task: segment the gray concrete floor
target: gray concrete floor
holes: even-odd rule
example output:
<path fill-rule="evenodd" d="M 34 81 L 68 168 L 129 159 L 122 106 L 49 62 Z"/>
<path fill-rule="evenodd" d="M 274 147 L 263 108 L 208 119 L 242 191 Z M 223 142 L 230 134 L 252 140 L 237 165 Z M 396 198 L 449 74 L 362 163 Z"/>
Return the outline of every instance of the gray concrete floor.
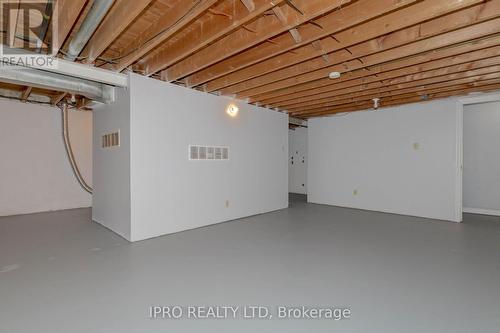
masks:
<path fill-rule="evenodd" d="M 306 204 L 294 195 L 289 209 L 132 244 L 90 220 L 90 210 L 85 209 L 0 218 L 0 332 L 107 332 L 394 332 L 496 332 L 500 331 L 500 218 L 465 214 L 465 222 L 460 224 L 380 213 Z M 251 320 L 242 318 L 227 320 L 154 320 L 147 317 L 151 305 L 240 305 L 261 305 L 265 306 L 294 305 L 350 307 L 353 318 L 344 321 L 321 320 Z"/>

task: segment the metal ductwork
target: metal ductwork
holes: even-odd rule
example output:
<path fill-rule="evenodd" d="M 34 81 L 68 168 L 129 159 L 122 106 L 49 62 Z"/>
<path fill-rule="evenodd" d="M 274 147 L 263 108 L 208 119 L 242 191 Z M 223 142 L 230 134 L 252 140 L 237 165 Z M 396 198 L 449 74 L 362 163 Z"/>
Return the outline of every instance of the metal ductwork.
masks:
<path fill-rule="evenodd" d="M 111 103 L 114 99 L 114 87 L 100 83 L 59 74 L 31 68 L 18 66 L 5 63 L 0 68 L 0 81 L 18 85 L 28 86 L 52 90 L 63 91 L 74 94 L 81 95 L 93 100 L 104 103 Z"/>
<path fill-rule="evenodd" d="M 95 31 L 98 27 L 113 4 L 115 0 L 94 0 L 92 6 L 74 38 L 70 42 L 68 50 L 64 58 L 70 61 L 75 61 Z"/>

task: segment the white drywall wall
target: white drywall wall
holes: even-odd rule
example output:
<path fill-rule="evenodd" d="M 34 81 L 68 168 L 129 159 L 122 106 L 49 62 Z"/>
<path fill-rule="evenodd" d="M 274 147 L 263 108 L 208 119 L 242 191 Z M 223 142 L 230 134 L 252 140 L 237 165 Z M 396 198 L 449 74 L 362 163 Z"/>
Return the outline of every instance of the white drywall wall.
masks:
<path fill-rule="evenodd" d="M 307 128 L 301 127 L 297 127 L 297 128 L 289 130 L 289 191 L 290 193 L 307 194 Z"/>
<path fill-rule="evenodd" d="M 61 112 L 58 108 L 1 99 L 0 104 L 0 154 L 1 158 L 0 167 L 0 216 L 13 215 L 91 206 L 91 196 L 81 188 L 74 176 L 67 157 L 63 141 L 62 130 Z M 92 144 L 92 112 L 70 112 L 69 120 L 70 136 L 76 160 L 86 181 L 91 184 L 91 174 L 92 156 L 90 152 Z"/>
<path fill-rule="evenodd" d="M 129 90 L 121 89 L 116 89 L 116 101 L 108 105 L 102 105 L 94 110 L 94 119 L 93 180 L 94 184 L 92 216 L 93 220 L 107 227 L 125 238 L 130 239 L 130 157 L 130 97 Z M 116 132 L 120 130 L 120 147 L 102 148 L 102 135 Z"/>
<path fill-rule="evenodd" d="M 238 102 L 239 110 L 237 117 L 231 118 L 225 111 L 230 99 L 199 92 L 134 74 L 130 78 L 131 100 L 131 162 L 132 222 L 132 240 L 139 240 L 284 208 L 288 207 L 288 180 L 287 167 L 288 145 L 288 115 Z M 188 161 L 188 148 L 190 144 L 221 146 L 230 146 L 229 161 Z"/>
<path fill-rule="evenodd" d="M 458 115 L 455 98 L 415 104 L 374 111 L 355 112 L 346 116 L 310 119 L 308 126 L 309 138 L 308 151 L 309 156 L 308 173 L 308 202 L 333 205 L 455 221 L 461 220 L 456 213 L 456 197 L 457 175 L 459 171 L 457 153 L 458 149 L 457 130 Z"/>
<path fill-rule="evenodd" d="M 492 102 L 464 106 L 464 111 L 463 126 L 464 130 L 463 145 L 464 160 L 463 187 L 463 203 L 464 211 L 488 213 L 500 215 L 500 102 Z"/>
<path fill-rule="evenodd" d="M 119 95 L 116 103 L 104 106 L 95 112 L 95 141 L 107 130 L 121 129 L 122 146 L 112 151 L 107 151 L 95 146 L 94 157 L 94 220 L 112 229 L 131 241 L 135 241 L 190 229 L 288 207 L 288 170 L 287 166 L 288 146 L 288 115 L 237 102 L 240 109 L 237 118 L 226 115 L 225 108 L 232 101 L 226 98 L 203 93 L 145 77 L 132 74 L 129 78 L 129 93 Z M 188 161 L 188 145 L 230 146 L 229 161 Z"/>

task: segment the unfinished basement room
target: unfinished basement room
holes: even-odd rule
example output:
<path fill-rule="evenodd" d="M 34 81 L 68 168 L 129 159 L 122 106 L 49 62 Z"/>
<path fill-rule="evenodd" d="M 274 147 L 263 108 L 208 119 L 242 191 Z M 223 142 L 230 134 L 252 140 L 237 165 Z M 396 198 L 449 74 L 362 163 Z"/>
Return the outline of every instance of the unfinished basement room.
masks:
<path fill-rule="evenodd" d="M 500 333 L 500 0 L 0 0 L 0 333 L 332 333 Z"/>

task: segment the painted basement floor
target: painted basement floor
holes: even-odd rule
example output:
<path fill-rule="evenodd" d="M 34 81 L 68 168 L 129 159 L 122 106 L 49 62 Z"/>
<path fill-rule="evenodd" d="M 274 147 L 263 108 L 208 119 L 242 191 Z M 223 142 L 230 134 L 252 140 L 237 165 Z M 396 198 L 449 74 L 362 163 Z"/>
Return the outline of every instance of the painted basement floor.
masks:
<path fill-rule="evenodd" d="M 90 209 L 84 209 L 0 218 L 0 332 L 163 332 L 429 332 L 497 332 L 500 325 L 500 218 L 466 214 L 463 224 L 294 202 L 289 209 L 132 244 L 90 220 Z M 353 317 L 342 321 L 324 320 L 255 320 L 245 319 L 217 320 L 156 320 L 148 318 L 151 305 L 263 306 L 294 305 L 349 307 Z"/>

